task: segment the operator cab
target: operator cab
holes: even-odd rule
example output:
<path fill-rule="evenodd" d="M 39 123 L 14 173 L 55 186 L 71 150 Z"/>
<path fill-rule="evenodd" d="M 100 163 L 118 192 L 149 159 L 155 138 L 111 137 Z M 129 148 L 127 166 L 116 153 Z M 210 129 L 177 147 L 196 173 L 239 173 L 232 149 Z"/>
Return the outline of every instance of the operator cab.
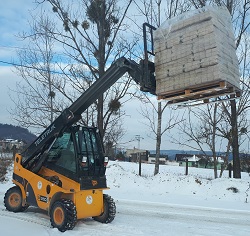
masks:
<path fill-rule="evenodd" d="M 75 126 L 64 132 L 62 136 L 57 138 L 53 145 L 48 153 L 48 157 L 45 162 L 44 166 L 60 174 L 80 183 L 83 189 L 87 189 L 90 181 L 90 184 L 93 179 L 99 179 L 98 183 L 102 185 L 97 187 L 106 187 L 106 179 L 105 175 L 107 160 L 104 156 L 103 146 L 97 128 L 87 127 Z"/>

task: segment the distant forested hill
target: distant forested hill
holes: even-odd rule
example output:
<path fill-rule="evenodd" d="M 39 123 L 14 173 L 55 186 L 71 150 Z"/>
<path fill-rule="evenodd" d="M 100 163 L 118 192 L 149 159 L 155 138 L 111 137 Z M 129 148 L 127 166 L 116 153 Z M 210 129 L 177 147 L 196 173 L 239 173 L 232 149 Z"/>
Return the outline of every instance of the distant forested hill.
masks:
<path fill-rule="evenodd" d="M 22 140 L 26 142 L 27 143 L 29 143 L 35 139 L 36 137 L 35 135 L 28 131 L 29 130 L 18 126 L 15 126 L 7 124 L 1 124 L 0 122 L 0 139 L 13 139 Z"/>

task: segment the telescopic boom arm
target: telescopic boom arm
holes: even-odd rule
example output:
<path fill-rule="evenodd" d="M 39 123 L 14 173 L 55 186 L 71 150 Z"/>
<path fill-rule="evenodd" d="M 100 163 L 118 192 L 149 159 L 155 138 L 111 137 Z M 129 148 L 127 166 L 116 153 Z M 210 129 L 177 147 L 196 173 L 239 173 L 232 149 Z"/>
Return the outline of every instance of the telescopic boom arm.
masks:
<path fill-rule="evenodd" d="M 56 118 L 52 124 L 32 143 L 29 146 L 22 154 L 23 158 L 23 166 L 26 167 L 33 158 L 43 159 L 46 155 L 46 151 L 52 146 L 54 141 L 56 137 L 60 135 L 69 127 L 81 119 L 81 114 L 95 101 L 106 91 L 120 78 L 127 72 L 140 87 L 142 91 L 149 92 L 155 95 L 155 84 L 154 67 L 154 63 L 143 60 L 139 64 L 132 60 L 127 59 L 124 57 L 120 57 L 122 58 L 117 59 L 104 74 L 103 76 L 98 79 L 69 107 L 62 112 L 60 116 Z"/>

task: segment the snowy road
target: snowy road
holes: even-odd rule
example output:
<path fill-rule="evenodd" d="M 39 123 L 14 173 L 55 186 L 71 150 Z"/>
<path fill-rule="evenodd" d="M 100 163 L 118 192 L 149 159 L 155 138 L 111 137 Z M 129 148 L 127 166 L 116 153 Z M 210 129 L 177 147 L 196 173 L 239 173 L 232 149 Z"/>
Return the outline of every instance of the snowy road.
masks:
<path fill-rule="evenodd" d="M 73 230 L 63 233 L 64 236 L 71 235 L 71 236 L 82 235 L 98 236 L 115 235 L 123 236 L 138 235 L 188 235 L 207 235 L 211 236 L 222 235 L 246 236 L 250 235 L 250 211 L 242 211 L 221 209 L 200 207 L 190 206 L 174 205 L 159 203 L 146 202 L 123 200 L 117 201 L 117 215 L 114 221 L 110 224 L 101 224 L 90 219 L 80 220 Z M 2 204 L 0 208 L 1 235 L 10 236 L 18 234 L 29 236 L 34 235 L 38 236 L 43 235 L 63 235 L 56 229 L 50 228 L 50 224 L 48 216 L 36 209 L 30 207 L 25 213 L 12 213 L 4 210 Z M 11 231 L 9 226 L 11 221 Z"/>
<path fill-rule="evenodd" d="M 126 201 L 120 201 L 118 204 L 120 217 L 119 217 L 118 221 L 122 221 L 126 219 L 130 219 L 129 227 L 137 228 L 137 235 L 210 235 L 208 236 L 215 235 L 250 235 L 250 211 L 241 211 L 220 209 L 189 206 L 149 203 Z M 151 221 L 143 221 L 147 219 L 151 217 Z"/>

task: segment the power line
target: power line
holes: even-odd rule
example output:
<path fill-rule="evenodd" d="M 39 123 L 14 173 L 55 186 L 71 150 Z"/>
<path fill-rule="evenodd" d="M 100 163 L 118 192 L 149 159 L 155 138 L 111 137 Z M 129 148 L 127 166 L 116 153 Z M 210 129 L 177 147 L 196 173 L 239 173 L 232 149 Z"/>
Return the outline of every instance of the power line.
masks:
<path fill-rule="evenodd" d="M 0 60 L 0 63 L 6 64 L 14 66 L 27 68 L 30 69 L 34 69 L 39 71 L 48 72 L 46 69 L 40 68 L 35 68 L 31 66 L 23 65 L 12 62 L 9 62 Z M 69 74 L 57 71 L 51 70 L 50 69 L 50 73 L 55 74 L 65 75 L 72 76 Z"/>
<path fill-rule="evenodd" d="M 24 47 L 12 46 L 0 45 L 0 48 L 3 48 L 15 50 L 17 49 L 22 50 L 28 50 L 32 51 L 36 52 L 35 51 L 39 52 L 43 50 L 37 49 L 33 49 Z M 54 52 L 55 55 L 59 55 L 67 57 L 66 56 L 66 55 L 62 53 L 58 52 Z M 44 50 L 43 52 L 45 52 Z"/>
<path fill-rule="evenodd" d="M 48 72 L 48 70 L 41 68 L 35 68 L 31 66 L 18 64 L 13 62 L 9 62 L 1 60 L 0 59 L 0 63 L 6 64 L 14 66 L 27 68 L 30 69 L 39 71 Z M 58 71 L 50 70 L 50 73 L 55 74 L 70 76 L 72 76 L 74 75 Z M 81 76 L 75 75 L 73 76 L 81 78 Z"/>

